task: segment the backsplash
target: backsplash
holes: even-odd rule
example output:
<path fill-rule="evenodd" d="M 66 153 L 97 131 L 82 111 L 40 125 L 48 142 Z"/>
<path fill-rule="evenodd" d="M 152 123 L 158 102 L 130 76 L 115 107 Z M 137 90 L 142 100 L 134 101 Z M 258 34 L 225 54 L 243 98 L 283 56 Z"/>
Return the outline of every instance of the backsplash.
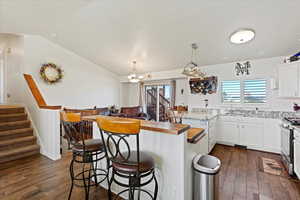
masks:
<path fill-rule="evenodd" d="M 192 108 L 192 112 L 202 113 L 215 114 L 219 114 L 227 116 L 238 116 L 245 117 L 262 118 L 281 119 L 285 117 L 300 117 L 300 113 L 298 112 L 278 111 L 269 111 L 257 110 L 237 109 L 217 109 L 207 108 L 209 109 L 201 108 Z"/>

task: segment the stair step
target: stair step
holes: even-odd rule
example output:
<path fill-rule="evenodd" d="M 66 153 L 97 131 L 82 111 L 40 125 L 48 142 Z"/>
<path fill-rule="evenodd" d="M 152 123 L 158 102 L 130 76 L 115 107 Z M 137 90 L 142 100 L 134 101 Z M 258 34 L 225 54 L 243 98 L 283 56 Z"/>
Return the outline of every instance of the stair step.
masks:
<path fill-rule="evenodd" d="M 25 113 L 25 111 L 24 107 L 14 106 L 0 106 L 0 114 L 12 114 L 21 113 Z"/>
<path fill-rule="evenodd" d="M 21 129 L 18 129 L 5 131 L 1 131 L 0 134 L 0 141 L 10 139 L 18 138 L 20 137 L 33 136 L 33 129 L 31 128 L 25 128 Z"/>
<path fill-rule="evenodd" d="M 32 145 L 36 143 L 36 137 L 34 136 L 26 136 L 28 137 L 23 137 L 11 139 L 8 139 L 0 141 L 0 152 L 2 151 L 6 151 L 8 150 L 17 148 L 27 146 Z"/>
<path fill-rule="evenodd" d="M 22 158 L 37 154 L 39 154 L 39 149 L 41 148 L 37 145 L 35 144 L 33 145 L 32 145 L 24 147 L 16 148 L 9 150 L 5 151 L 1 151 L 0 154 L 0 164 L 6 162 L 19 159 Z"/>
<path fill-rule="evenodd" d="M 0 135 L 2 130 L 3 131 L 18 129 L 29 128 L 30 128 L 30 121 L 28 120 L 23 120 L 25 121 L 10 122 L 0 123 Z"/>
<path fill-rule="evenodd" d="M 16 114 L 0 114 L 0 123 L 2 122 L 6 122 L 21 121 L 27 120 L 27 115 L 24 113 L 18 113 Z"/>

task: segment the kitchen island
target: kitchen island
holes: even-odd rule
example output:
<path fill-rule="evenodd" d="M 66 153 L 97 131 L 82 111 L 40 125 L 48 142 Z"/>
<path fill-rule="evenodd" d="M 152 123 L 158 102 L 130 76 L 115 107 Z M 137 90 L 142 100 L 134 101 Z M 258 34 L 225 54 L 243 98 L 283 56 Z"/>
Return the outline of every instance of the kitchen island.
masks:
<path fill-rule="evenodd" d="M 159 185 L 158 199 L 165 200 L 171 199 L 174 200 L 192 200 L 192 167 L 191 169 L 192 158 L 198 153 L 203 153 L 205 149 L 201 143 L 208 139 L 206 135 L 199 141 L 195 144 L 188 143 L 187 138 L 187 134 L 190 127 L 189 125 L 179 124 L 174 124 L 167 122 L 157 122 L 141 120 L 140 145 L 141 150 L 150 153 L 155 160 L 156 166 L 156 174 Z M 93 131 L 94 138 L 100 138 L 100 133 L 97 124 L 94 122 Z M 95 121 L 97 117 L 103 117 L 111 119 L 116 119 L 115 117 L 95 116 L 84 117 L 85 120 L 90 120 Z M 113 185 L 112 189 L 114 193 L 122 189 Z M 149 185 L 145 189 L 153 190 L 153 185 Z M 106 183 L 102 186 L 107 187 Z"/>

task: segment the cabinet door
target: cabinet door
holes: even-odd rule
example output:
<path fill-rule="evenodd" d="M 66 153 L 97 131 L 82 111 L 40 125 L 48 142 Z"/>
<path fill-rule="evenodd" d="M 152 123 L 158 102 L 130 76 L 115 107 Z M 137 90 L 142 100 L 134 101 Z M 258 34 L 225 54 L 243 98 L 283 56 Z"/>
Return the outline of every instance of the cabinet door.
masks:
<path fill-rule="evenodd" d="M 216 143 L 217 127 L 217 119 L 213 119 L 209 121 L 209 153 L 212 150 Z"/>
<path fill-rule="evenodd" d="M 299 96 L 298 85 L 299 87 L 298 70 L 299 64 L 297 63 L 291 63 L 293 64 L 288 64 L 280 66 L 279 66 L 278 70 L 279 82 L 279 96 L 284 97 L 295 97 Z"/>
<path fill-rule="evenodd" d="M 218 128 L 217 138 L 217 142 L 218 141 L 230 144 L 238 144 L 239 140 L 239 128 L 238 123 L 232 122 L 220 121 Z"/>
<path fill-rule="evenodd" d="M 294 163 L 295 167 L 294 165 L 294 170 L 296 174 L 298 177 L 299 179 L 300 177 L 300 139 L 296 140 L 298 139 L 294 140 Z"/>
<path fill-rule="evenodd" d="M 263 125 L 261 124 L 255 124 L 245 123 L 241 123 L 240 126 L 240 144 L 243 145 L 247 146 L 247 148 L 262 148 L 263 146 L 263 137 L 264 139 L 263 130 Z"/>
<path fill-rule="evenodd" d="M 280 131 L 281 133 L 280 124 L 280 120 L 278 119 L 264 119 L 264 141 L 263 139 L 264 144 L 264 148 L 266 151 L 270 151 L 276 153 L 280 153 L 281 149 L 281 138 Z"/>

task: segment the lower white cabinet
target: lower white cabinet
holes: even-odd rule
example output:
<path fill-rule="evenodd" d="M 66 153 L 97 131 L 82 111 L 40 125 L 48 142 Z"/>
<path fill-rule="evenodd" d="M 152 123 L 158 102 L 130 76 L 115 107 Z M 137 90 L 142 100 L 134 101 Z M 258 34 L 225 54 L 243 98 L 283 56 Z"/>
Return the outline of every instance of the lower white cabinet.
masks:
<path fill-rule="evenodd" d="M 264 136 L 263 143 L 264 149 L 265 151 L 269 151 L 277 153 L 280 153 L 281 151 L 281 137 L 280 133 L 281 129 L 280 128 L 280 124 L 281 120 L 277 119 L 264 119 Z"/>
<path fill-rule="evenodd" d="M 300 177 L 300 134 L 296 129 L 294 135 L 295 136 L 294 143 L 294 170 L 296 174 L 298 177 L 299 179 Z"/>
<path fill-rule="evenodd" d="M 220 117 L 218 129 L 218 133 L 217 142 L 224 144 L 233 145 L 240 145 L 247 146 L 247 148 L 277 153 L 280 153 L 280 142 L 281 144 L 279 120 L 277 119 L 254 118 L 244 117 L 228 117 Z"/>
<path fill-rule="evenodd" d="M 239 130 L 238 123 L 234 122 L 225 121 L 221 120 L 220 122 L 219 120 L 218 128 L 217 141 L 224 143 L 234 144 L 238 144 L 239 140 Z"/>
<path fill-rule="evenodd" d="M 240 139 L 239 143 L 242 145 L 247 146 L 247 148 L 255 149 L 258 148 L 262 148 L 263 146 L 263 125 L 261 124 L 239 123 L 239 133 Z"/>

